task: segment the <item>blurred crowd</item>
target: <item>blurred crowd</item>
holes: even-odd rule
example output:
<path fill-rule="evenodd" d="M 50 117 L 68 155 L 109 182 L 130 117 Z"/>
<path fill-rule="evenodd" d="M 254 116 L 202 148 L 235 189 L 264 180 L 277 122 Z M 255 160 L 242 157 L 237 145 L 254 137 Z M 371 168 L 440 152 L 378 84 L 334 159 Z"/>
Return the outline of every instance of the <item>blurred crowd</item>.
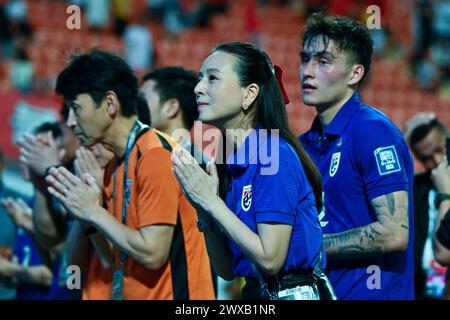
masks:
<path fill-rule="evenodd" d="M 230 3 L 226 0 L 143 0 L 144 8 L 138 8 L 133 0 L 51 0 L 80 6 L 86 23 L 91 33 L 113 33 L 123 40 L 126 61 L 137 71 L 150 71 L 157 63 L 158 55 L 149 23 L 154 22 L 162 25 L 168 38 L 175 38 L 189 28 L 208 28 L 213 16 L 227 14 Z M 450 47 L 450 2 L 445 0 L 415 0 L 412 25 L 413 42 L 409 48 L 400 48 L 390 36 L 389 23 L 382 22 L 382 29 L 372 29 L 376 57 L 385 58 L 394 48 L 401 52 L 405 59 L 409 60 L 419 88 L 432 92 L 448 86 L 450 59 L 448 54 Z M 28 5 L 26 0 L 0 0 L 0 59 L 8 66 L 5 71 L 0 68 L 0 77 L 8 77 L 14 88 L 22 92 L 39 91 L 40 87 L 51 87 L 51 83 L 33 82 L 37 70 L 30 56 L 27 44 L 33 41 L 33 29 L 30 24 Z M 320 0 L 279 0 L 275 1 L 259 0 L 249 0 L 244 7 L 243 19 L 251 41 L 259 46 L 264 32 L 264 22 L 259 13 L 260 9 L 272 5 L 286 6 L 308 17 L 312 12 L 321 11 L 331 14 L 348 16 L 364 21 L 369 17 L 366 8 L 371 5 L 377 5 L 381 8 L 382 19 L 386 19 L 386 12 L 390 9 L 386 0 L 357 1 L 351 0 L 338 1 Z"/>
<path fill-rule="evenodd" d="M 449 82 L 450 68 L 450 1 L 440 0 L 436 1 L 424 0 L 418 0 L 416 4 L 415 19 L 415 30 L 414 34 L 416 35 L 414 53 L 413 51 L 412 65 L 416 75 L 418 85 L 423 89 L 433 91 L 439 88 L 442 83 Z"/>

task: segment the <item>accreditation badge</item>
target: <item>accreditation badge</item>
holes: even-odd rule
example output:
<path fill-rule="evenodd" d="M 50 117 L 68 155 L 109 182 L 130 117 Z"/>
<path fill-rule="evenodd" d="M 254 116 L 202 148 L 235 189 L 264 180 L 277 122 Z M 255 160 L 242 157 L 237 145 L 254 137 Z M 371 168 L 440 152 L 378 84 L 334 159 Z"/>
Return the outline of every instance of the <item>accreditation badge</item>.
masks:
<path fill-rule="evenodd" d="M 119 268 L 114 271 L 113 275 L 112 300 L 123 300 L 123 288 L 124 270 L 123 268 Z"/>
<path fill-rule="evenodd" d="M 133 183 L 132 179 L 126 179 L 126 187 L 124 191 L 125 200 L 126 208 L 128 208 L 130 203 L 131 195 L 131 191 L 132 183 Z"/>

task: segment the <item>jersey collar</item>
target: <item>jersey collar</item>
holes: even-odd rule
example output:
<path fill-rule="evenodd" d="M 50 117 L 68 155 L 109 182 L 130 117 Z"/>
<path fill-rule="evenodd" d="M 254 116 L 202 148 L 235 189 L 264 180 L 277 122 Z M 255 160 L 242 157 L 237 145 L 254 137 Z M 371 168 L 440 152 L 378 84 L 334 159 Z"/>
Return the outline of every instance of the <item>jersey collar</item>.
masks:
<path fill-rule="evenodd" d="M 354 93 L 350 98 L 342 107 L 337 113 L 333 119 L 323 132 L 324 134 L 329 135 L 338 136 L 342 135 L 347 124 L 354 114 L 356 105 L 357 107 L 360 103 L 360 98 L 358 93 Z M 322 135 L 322 128 L 318 114 L 314 120 L 310 130 L 311 135 L 310 138 L 318 137 Z"/>

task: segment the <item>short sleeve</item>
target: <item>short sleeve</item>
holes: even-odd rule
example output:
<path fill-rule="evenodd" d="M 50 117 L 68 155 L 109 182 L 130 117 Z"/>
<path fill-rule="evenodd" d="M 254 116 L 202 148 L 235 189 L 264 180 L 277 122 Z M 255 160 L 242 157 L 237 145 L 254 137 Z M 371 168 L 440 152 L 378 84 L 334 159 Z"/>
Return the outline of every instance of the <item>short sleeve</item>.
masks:
<path fill-rule="evenodd" d="M 357 166 L 362 177 L 364 186 L 370 200 L 382 195 L 398 191 L 409 189 L 407 169 L 409 169 L 410 154 L 401 134 L 394 126 L 381 120 L 371 120 L 360 124 L 352 133 L 354 138 L 352 143 L 353 156 L 357 163 Z"/>
<path fill-rule="evenodd" d="M 298 159 L 293 149 L 291 150 L 289 145 L 284 143 L 280 145 L 279 157 L 274 156 L 271 163 L 260 167 L 259 169 L 267 168 L 271 165 L 271 169 L 266 171 L 267 174 L 263 174 L 261 169 L 258 175 L 255 179 L 254 192 L 253 197 L 254 203 L 252 204 L 256 215 L 256 223 L 267 223 L 272 222 L 292 225 L 296 214 L 301 182 L 301 172 L 302 168 Z"/>
<path fill-rule="evenodd" d="M 149 150 L 142 156 L 138 163 L 137 171 L 138 193 L 137 207 L 139 228 L 146 226 L 158 224 L 165 224 L 176 225 L 180 190 L 177 182 L 171 170 L 172 166 L 169 152 L 162 147 Z"/>

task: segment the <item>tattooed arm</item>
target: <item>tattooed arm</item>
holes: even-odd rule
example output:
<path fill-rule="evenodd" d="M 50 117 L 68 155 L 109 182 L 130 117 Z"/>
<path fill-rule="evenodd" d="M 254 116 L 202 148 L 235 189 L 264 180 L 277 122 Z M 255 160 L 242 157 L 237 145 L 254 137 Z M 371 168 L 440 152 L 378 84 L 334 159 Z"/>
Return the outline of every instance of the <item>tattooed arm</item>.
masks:
<path fill-rule="evenodd" d="M 377 217 L 377 221 L 365 226 L 351 229 L 341 233 L 324 235 L 324 243 L 328 256 L 339 258 L 359 258 L 377 255 L 385 253 L 406 250 L 408 244 L 409 232 L 408 209 L 408 193 L 405 191 L 399 191 L 374 198 L 371 203 Z"/>

